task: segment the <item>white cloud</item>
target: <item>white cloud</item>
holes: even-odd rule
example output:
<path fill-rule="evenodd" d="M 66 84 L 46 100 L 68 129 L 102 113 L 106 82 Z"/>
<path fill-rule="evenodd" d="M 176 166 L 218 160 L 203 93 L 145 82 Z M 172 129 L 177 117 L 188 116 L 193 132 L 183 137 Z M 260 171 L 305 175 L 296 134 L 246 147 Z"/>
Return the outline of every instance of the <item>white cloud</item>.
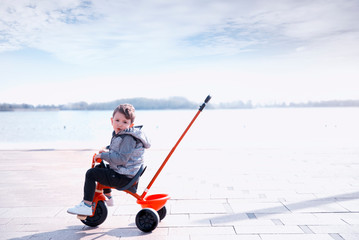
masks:
<path fill-rule="evenodd" d="M 354 1 L 306 1 L 302 2 L 281 0 L 275 3 L 266 1 L 254 1 L 250 3 L 243 1 L 112 1 L 95 0 L 91 1 L 9 1 L 2 1 L 0 16 L 2 21 L 0 26 L 2 39 L 0 46 L 3 51 L 26 47 L 30 47 L 50 52 L 54 54 L 63 60 L 78 63 L 89 61 L 95 62 L 110 58 L 125 62 L 141 58 L 144 62 L 200 56 L 217 55 L 235 55 L 248 50 L 256 50 L 268 47 L 275 47 L 277 41 L 286 44 L 300 42 L 304 45 L 309 45 L 313 42 L 346 33 L 358 31 L 358 27 L 353 23 L 358 22 L 358 4 Z M 301 46 L 293 46 L 293 50 Z"/>
<path fill-rule="evenodd" d="M 10 53 L 15 50 L 24 49 L 38 49 L 63 62 L 76 67 L 47 65 L 42 62 L 33 65 L 14 60 L 9 70 L 5 69 L 2 76 L 7 76 L 0 81 L 16 82 L 14 79 L 27 78 L 30 84 L 1 95 L 2 99 L 10 99 L 14 95 L 23 93 L 22 99 L 35 102 L 51 98 L 57 103 L 81 100 L 92 101 L 106 101 L 105 98 L 116 94 L 112 88 L 107 97 L 95 96 L 98 81 L 111 86 L 120 80 L 121 86 L 128 87 L 135 83 L 140 86 L 136 96 L 163 97 L 174 95 L 185 95 L 191 99 L 200 91 L 210 92 L 212 88 L 225 100 L 242 99 L 264 101 L 275 98 L 284 99 L 337 96 L 355 96 L 353 85 L 359 74 L 355 67 L 359 54 L 359 29 L 358 0 L 306 0 L 302 1 L 290 0 L 267 1 L 263 0 L 248 1 L 242 0 L 204 1 L 176 0 L 172 1 L 158 0 L 138 0 L 134 1 L 100 0 L 85 1 L 77 0 L 56 1 L 34 0 L 2 0 L 0 4 L 0 54 Z M 47 79 L 46 89 L 57 88 L 58 92 L 51 94 L 39 93 L 36 101 L 34 96 L 26 96 L 26 89 L 36 83 L 43 87 Z M 328 79 L 332 81 L 345 75 L 345 79 L 339 79 L 343 85 L 340 89 L 337 84 L 322 84 Z M 26 76 L 12 72 L 18 69 L 29 69 Z M 84 80 L 92 83 L 92 87 L 83 87 Z M 323 88 L 327 94 L 318 94 Z M 339 90 L 341 94 L 328 93 Z M 155 86 L 163 86 L 159 91 Z"/>

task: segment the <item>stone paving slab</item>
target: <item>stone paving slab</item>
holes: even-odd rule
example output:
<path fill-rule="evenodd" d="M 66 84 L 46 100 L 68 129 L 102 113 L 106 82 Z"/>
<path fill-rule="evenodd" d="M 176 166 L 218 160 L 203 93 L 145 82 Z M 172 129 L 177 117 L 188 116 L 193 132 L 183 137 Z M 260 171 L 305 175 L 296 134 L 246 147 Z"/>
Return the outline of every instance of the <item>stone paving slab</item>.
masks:
<path fill-rule="evenodd" d="M 261 240 L 332 240 L 335 239 L 331 236 L 327 234 L 261 234 Z"/>
<path fill-rule="evenodd" d="M 344 240 L 359 239 L 359 149 L 307 149 L 240 148 L 236 149 L 182 149 L 173 156 L 151 189 L 149 194 L 162 193 L 169 193 L 171 198 L 167 203 L 167 216 L 152 233 L 143 233 L 135 226 L 135 217 L 140 208 L 133 197 L 120 191 L 114 191 L 115 206 L 108 209 L 109 213 L 105 223 L 95 228 L 87 227 L 72 215 L 67 214 L 66 209 L 76 204 L 82 199 L 84 175 L 89 166 L 94 150 L 84 150 L 0 151 L 0 189 L 3 194 L 0 200 L 0 239 L 14 240 L 43 239 L 68 239 L 72 240 L 85 239 L 129 239 L 184 240 L 218 239 L 279 240 L 283 239 Z M 147 169 L 140 182 L 139 193 L 144 190 L 169 150 L 154 149 L 146 153 Z M 226 163 L 218 166 L 218 158 Z"/>
<path fill-rule="evenodd" d="M 346 240 L 355 240 L 359 239 L 359 234 L 349 234 L 343 233 L 339 235 Z"/>
<path fill-rule="evenodd" d="M 237 234 L 300 234 L 305 232 L 298 226 L 275 225 L 271 226 L 261 225 L 248 225 L 246 226 L 234 226 L 235 230 Z"/>
<path fill-rule="evenodd" d="M 244 235 L 203 235 L 201 236 L 197 235 L 191 236 L 191 240 L 216 240 L 220 239 L 231 240 L 261 240 L 261 238 L 258 234 L 252 235 L 246 235 L 242 234 Z"/>

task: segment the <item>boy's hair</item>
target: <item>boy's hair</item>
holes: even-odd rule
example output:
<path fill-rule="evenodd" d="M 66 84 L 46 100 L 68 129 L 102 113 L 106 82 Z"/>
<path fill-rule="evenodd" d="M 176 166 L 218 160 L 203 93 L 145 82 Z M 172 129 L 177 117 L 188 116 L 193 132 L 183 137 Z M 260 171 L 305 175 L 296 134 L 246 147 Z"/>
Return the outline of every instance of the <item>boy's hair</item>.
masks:
<path fill-rule="evenodd" d="M 118 112 L 123 113 L 126 119 L 131 120 L 131 123 L 133 123 L 135 119 L 135 108 L 130 104 L 121 104 L 114 110 L 113 115 L 113 116 Z"/>

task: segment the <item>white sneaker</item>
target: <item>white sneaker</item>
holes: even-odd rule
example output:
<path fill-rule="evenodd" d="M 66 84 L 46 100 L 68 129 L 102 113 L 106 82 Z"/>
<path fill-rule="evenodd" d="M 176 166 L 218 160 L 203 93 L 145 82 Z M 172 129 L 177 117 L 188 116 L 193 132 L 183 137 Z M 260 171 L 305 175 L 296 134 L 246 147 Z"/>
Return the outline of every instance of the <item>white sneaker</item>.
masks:
<path fill-rule="evenodd" d="M 83 201 L 81 203 L 72 208 L 70 208 L 66 211 L 71 214 L 82 215 L 89 216 L 93 215 L 92 211 L 92 207 L 89 207 L 85 205 Z"/>
<path fill-rule="evenodd" d="M 114 206 L 114 201 L 112 196 L 111 198 L 106 200 L 105 203 L 106 201 L 107 206 L 112 207 L 110 206 Z"/>

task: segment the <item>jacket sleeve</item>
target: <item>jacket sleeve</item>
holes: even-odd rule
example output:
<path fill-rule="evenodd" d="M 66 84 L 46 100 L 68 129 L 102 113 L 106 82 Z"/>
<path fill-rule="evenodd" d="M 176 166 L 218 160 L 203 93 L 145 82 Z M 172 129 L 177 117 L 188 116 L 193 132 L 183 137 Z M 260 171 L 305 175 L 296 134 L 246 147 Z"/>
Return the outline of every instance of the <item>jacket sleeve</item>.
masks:
<path fill-rule="evenodd" d="M 101 153 L 101 159 L 108 161 L 110 165 L 114 165 L 116 166 L 120 165 L 125 166 L 132 155 L 134 150 L 135 150 L 136 142 L 133 137 L 129 136 L 124 136 L 122 140 L 119 144 L 121 145 L 116 148 L 116 150 L 110 150 L 109 152 L 105 152 Z"/>

